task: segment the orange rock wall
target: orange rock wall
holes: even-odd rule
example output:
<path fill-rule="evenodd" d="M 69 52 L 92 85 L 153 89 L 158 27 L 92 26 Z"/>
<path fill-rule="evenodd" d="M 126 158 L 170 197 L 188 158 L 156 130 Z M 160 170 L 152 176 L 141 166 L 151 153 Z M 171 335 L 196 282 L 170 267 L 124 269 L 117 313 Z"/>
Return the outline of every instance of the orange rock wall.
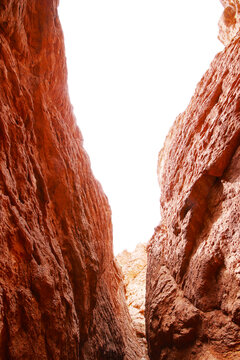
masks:
<path fill-rule="evenodd" d="M 113 257 L 111 213 L 106 196 L 92 174 L 88 157 L 83 148 L 83 141 L 74 117 L 68 95 L 66 66 L 62 33 L 57 12 L 58 0 L 1 0 L 0 6 L 0 184 L 0 359 L 22 360 L 67 359 L 95 360 L 100 359 L 140 359 L 141 355 L 126 306 L 122 281 Z"/>
<path fill-rule="evenodd" d="M 222 53 L 217 55 L 198 85 L 189 105 L 185 112 L 179 115 L 169 133 L 159 157 L 158 173 L 161 190 L 161 222 L 148 246 L 147 292 L 146 311 L 147 334 L 150 360 L 205 360 L 240 359 L 240 230 L 239 226 L 240 208 L 240 37 L 239 32 L 232 40 Z"/>

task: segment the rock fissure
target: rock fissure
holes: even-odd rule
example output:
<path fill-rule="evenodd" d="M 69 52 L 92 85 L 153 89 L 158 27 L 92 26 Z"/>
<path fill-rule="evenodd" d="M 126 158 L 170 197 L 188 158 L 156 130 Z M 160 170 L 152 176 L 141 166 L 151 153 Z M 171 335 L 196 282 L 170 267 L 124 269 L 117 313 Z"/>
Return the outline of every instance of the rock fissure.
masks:
<path fill-rule="evenodd" d="M 146 244 L 138 244 L 136 248 L 132 253 L 125 251 L 118 255 L 116 259 L 121 267 L 123 274 L 123 280 L 125 288 L 125 292 L 126 300 L 133 323 L 134 329 L 139 340 L 143 351 L 144 356 L 143 359 L 148 360 L 149 358 L 147 354 L 147 347 L 145 329 L 145 292 L 147 261 L 146 248 Z"/>

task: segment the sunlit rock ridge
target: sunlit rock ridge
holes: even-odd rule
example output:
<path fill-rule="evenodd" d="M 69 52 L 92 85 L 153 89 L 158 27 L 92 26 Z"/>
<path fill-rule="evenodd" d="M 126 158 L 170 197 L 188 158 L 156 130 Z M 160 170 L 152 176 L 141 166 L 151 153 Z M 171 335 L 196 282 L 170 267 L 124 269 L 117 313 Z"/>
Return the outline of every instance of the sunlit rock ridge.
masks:
<path fill-rule="evenodd" d="M 142 359 L 142 353 L 137 341 L 125 302 L 122 275 L 114 260 L 112 248 L 112 236 L 111 213 L 107 199 L 91 172 L 89 159 L 83 148 L 83 140 L 74 118 L 68 94 L 66 65 L 62 32 L 57 13 L 58 0 L 2 0 L 0 4 L 0 45 L 1 49 L 0 70 L 0 220 L 0 360 L 24 360 L 53 360 Z"/>
<path fill-rule="evenodd" d="M 220 28 L 219 37 L 227 47 L 215 57 L 208 70 L 199 83 L 186 111 L 178 116 L 167 137 L 164 146 L 159 155 L 158 174 L 161 191 L 160 205 L 161 209 L 161 222 L 148 246 L 147 284 L 146 297 L 146 326 L 150 360 L 205 360 L 240 359 L 240 229 L 239 225 L 240 211 L 240 54 L 239 1 L 222 1 L 225 9 L 219 24 Z"/>

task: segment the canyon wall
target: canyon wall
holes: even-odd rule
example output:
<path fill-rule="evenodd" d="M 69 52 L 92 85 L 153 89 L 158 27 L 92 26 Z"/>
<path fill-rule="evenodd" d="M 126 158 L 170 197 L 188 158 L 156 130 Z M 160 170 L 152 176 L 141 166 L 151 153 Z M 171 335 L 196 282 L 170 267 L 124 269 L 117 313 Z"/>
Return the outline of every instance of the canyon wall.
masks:
<path fill-rule="evenodd" d="M 164 146 L 159 155 L 158 173 L 161 192 L 161 223 L 157 228 L 148 246 L 146 321 L 150 360 L 203 360 L 240 359 L 240 254 L 239 247 L 240 229 L 239 225 L 240 209 L 240 34 L 237 30 L 238 2 L 230 2 L 224 1 L 225 11 L 220 23 L 220 35 L 227 47 L 215 57 L 208 70 L 199 83 L 186 111 L 178 116 L 166 139 Z M 230 10 L 235 14 L 226 32 L 221 24 L 226 14 Z"/>
<path fill-rule="evenodd" d="M 57 13 L 58 0 L 1 0 L 0 5 L 0 139 L 0 325 L 0 359 L 22 360 L 67 359 L 95 360 L 100 359 L 119 360 L 138 359 L 142 357 L 125 302 L 122 277 L 113 257 L 111 214 L 107 199 L 91 172 L 89 159 L 83 148 L 83 140 L 75 120 L 68 95 L 66 65 L 62 32 Z"/>

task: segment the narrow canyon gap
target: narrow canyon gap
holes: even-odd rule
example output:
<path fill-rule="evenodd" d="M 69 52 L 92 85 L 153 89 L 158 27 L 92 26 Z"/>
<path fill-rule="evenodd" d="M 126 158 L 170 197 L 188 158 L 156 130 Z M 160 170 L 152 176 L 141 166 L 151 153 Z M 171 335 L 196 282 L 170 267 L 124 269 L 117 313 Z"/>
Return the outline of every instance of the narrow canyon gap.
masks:
<path fill-rule="evenodd" d="M 61 0 L 58 10 L 64 34 L 68 69 L 68 80 L 70 97 L 78 123 L 84 138 L 84 145 L 90 157 L 93 172 L 101 183 L 108 197 L 112 212 L 114 253 L 116 254 L 125 249 L 132 251 L 139 242 L 146 242 L 151 238 L 154 228 L 159 221 L 159 199 L 160 193 L 156 173 L 158 152 L 172 123 L 178 114 L 185 109 L 197 84 L 214 56 L 223 46 L 217 39 L 218 28 L 217 24 L 222 12 L 222 4 L 217 0 L 191 0 L 164 2 L 157 0 L 127 0 L 117 1 L 107 0 L 71 1 Z M 165 14 L 171 14 L 171 26 L 169 26 L 169 17 Z"/>
<path fill-rule="evenodd" d="M 144 355 L 133 328 L 127 307 L 122 274 L 113 256 L 111 214 L 107 199 L 91 171 L 89 159 L 83 148 L 83 140 L 74 117 L 68 94 L 66 65 L 62 32 L 57 13 L 58 0 L 3 0 L 0 4 L 0 113 L 0 294 L 0 360 L 43 360 L 143 360 Z M 240 106 L 240 68 L 239 29 L 240 5 L 238 1 L 221 0 L 225 8 L 220 24 L 220 37 L 226 46 L 225 50 L 217 55 L 199 84 L 187 110 L 177 118 L 159 155 L 159 180 L 161 188 L 161 208 L 162 220 L 148 246 L 146 302 L 146 331 L 150 360 L 238 360 L 240 356 L 240 262 L 239 242 L 240 124 L 239 120 Z M 142 334 L 142 317 L 140 322 L 135 322 Z"/>

